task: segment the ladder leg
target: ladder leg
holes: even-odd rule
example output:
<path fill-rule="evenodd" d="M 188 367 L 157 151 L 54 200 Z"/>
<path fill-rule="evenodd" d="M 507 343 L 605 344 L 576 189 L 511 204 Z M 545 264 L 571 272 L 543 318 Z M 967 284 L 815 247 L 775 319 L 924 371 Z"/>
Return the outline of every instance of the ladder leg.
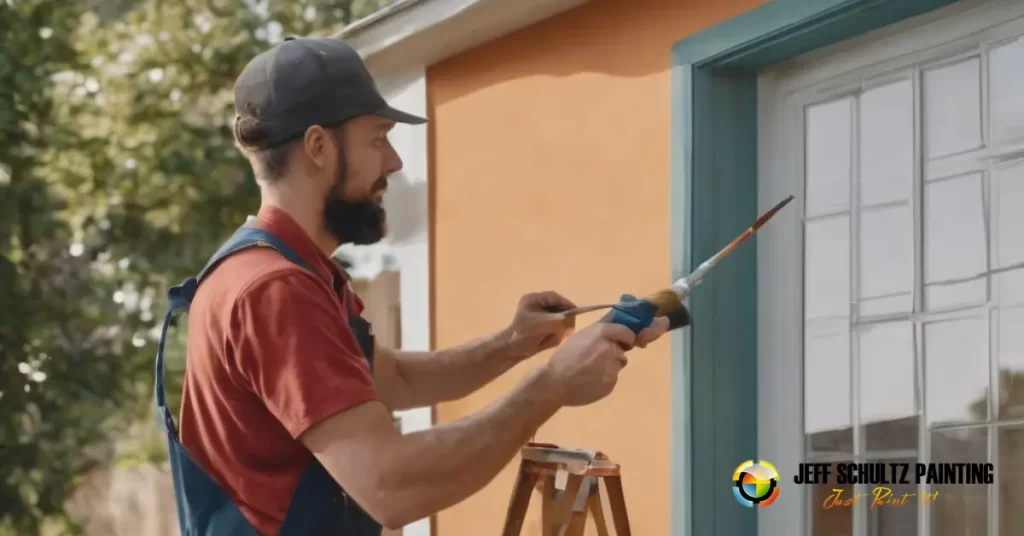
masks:
<path fill-rule="evenodd" d="M 555 529 L 555 517 L 558 494 L 555 484 L 555 475 L 545 475 L 541 486 L 542 500 L 542 536 L 557 536 Z"/>
<path fill-rule="evenodd" d="M 536 475 L 526 470 L 525 465 L 521 463 L 520 468 L 510 502 L 507 510 L 505 526 L 502 532 L 503 536 L 519 536 L 521 532 L 532 493 L 537 477 Z"/>
<path fill-rule="evenodd" d="M 583 511 L 573 512 L 570 519 L 569 524 L 563 536 L 584 536 L 584 534 L 587 516 L 587 511 L 585 508 Z"/>
<path fill-rule="evenodd" d="M 584 478 L 576 497 L 572 497 L 573 501 L 570 517 L 564 536 L 584 536 L 586 521 L 588 515 L 589 501 L 599 487 L 599 484 L 596 477 L 588 476 Z"/>
<path fill-rule="evenodd" d="M 620 476 L 610 476 L 604 478 L 609 498 L 609 504 L 614 525 L 616 532 L 616 536 L 631 536 L 629 523 Z"/>
<path fill-rule="evenodd" d="M 603 508 L 599 491 L 599 486 L 595 485 L 590 496 L 588 497 L 587 508 L 592 515 L 598 532 L 598 536 L 609 536 L 607 523 L 603 512 Z"/>
<path fill-rule="evenodd" d="M 570 474 L 568 477 L 565 488 L 557 504 L 554 514 L 553 524 L 555 536 L 564 536 L 566 528 L 568 524 L 583 483 L 584 477 L 580 475 Z"/>

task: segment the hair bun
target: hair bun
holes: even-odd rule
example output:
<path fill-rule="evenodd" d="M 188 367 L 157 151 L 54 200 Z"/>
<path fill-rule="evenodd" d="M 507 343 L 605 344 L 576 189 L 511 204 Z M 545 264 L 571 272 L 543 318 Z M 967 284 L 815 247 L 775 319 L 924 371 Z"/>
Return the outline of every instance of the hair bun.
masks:
<path fill-rule="evenodd" d="M 260 145 L 267 139 L 268 135 L 263 129 L 258 119 L 250 116 L 236 116 L 234 126 L 234 135 L 239 144 L 249 147 L 255 147 Z"/>

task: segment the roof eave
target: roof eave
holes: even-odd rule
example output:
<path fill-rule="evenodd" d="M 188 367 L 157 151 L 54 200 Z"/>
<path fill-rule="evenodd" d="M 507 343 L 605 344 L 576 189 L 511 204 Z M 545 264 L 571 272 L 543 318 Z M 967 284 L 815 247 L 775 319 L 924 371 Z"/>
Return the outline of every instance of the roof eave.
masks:
<path fill-rule="evenodd" d="M 370 16 L 352 23 L 334 35 L 350 43 L 364 58 L 375 75 L 399 72 L 412 67 L 422 68 L 548 18 L 584 3 L 589 0 L 401 0 Z"/>
<path fill-rule="evenodd" d="M 369 15 L 352 22 L 340 30 L 334 37 L 348 40 L 350 37 L 358 35 L 361 31 L 371 27 L 385 19 L 392 16 L 421 2 L 431 1 L 429 0 L 399 0 L 390 3 Z"/>

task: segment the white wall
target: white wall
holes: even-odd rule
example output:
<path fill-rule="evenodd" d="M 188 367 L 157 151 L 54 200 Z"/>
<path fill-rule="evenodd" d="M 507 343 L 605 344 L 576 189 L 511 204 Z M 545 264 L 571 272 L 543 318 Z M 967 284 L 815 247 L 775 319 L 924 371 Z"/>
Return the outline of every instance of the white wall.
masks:
<path fill-rule="evenodd" d="M 430 287 L 428 231 L 427 152 L 427 125 L 398 124 L 390 135 L 391 142 L 403 160 L 403 170 L 391 177 L 384 202 L 389 224 L 389 235 L 377 250 L 387 249 L 397 263 L 400 281 L 401 327 L 402 349 L 412 351 L 426 351 L 431 349 L 430 330 Z M 401 110 L 425 117 L 427 108 L 426 97 L 425 68 L 421 66 L 395 75 L 378 76 L 376 81 L 382 93 L 391 105 Z M 432 409 L 428 407 L 399 412 L 404 434 L 430 427 L 432 423 Z M 430 536 L 430 519 L 424 519 L 406 527 L 402 536 Z"/>
<path fill-rule="evenodd" d="M 427 126 L 398 124 L 389 138 L 403 160 L 403 170 L 391 178 L 384 202 L 389 222 L 389 235 L 387 240 L 396 259 L 400 275 L 401 331 L 403 350 L 421 351 L 430 350 L 430 330 L 428 221 L 427 172 Z M 378 81 L 381 90 L 391 105 L 401 110 L 422 116 L 426 116 L 425 70 L 421 68 L 399 77 L 389 77 Z M 429 427 L 431 423 L 430 407 L 402 412 L 403 430 L 407 432 Z"/>

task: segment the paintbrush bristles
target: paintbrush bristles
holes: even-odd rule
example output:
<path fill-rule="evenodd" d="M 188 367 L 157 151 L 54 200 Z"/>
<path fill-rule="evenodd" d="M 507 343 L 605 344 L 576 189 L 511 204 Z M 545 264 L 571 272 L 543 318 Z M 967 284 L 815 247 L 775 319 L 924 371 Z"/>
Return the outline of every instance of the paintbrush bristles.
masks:
<path fill-rule="evenodd" d="M 669 289 L 665 289 L 646 297 L 645 300 L 655 305 L 657 309 L 656 316 L 669 318 L 669 330 L 687 326 L 691 324 L 691 318 L 688 310 L 673 290 Z"/>
<path fill-rule="evenodd" d="M 795 198 L 792 194 L 785 199 L 766 212 L 757 219 L 751 227 L 755 231 L 759 229 L 778 212 L 785 206 Z"/>

